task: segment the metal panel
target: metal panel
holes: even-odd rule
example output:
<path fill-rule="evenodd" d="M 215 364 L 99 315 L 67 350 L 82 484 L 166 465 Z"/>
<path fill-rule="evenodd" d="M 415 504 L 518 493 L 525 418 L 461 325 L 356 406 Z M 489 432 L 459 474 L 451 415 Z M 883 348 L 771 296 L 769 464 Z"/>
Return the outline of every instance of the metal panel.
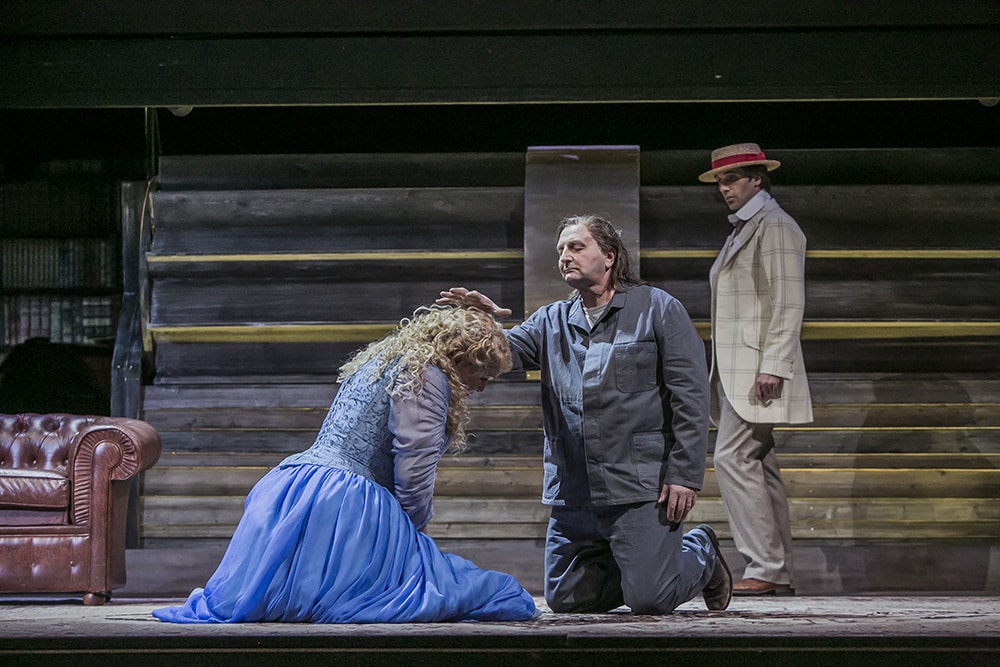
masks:
<path fill-rule="evenodd" d="M 595 214 L 604 217 L 620 228 L 637 273 L 639 269 L 639 146 L 556 146 L 552 147 L 529 147 L 526 158 L 525 189 L 524 251 L 525 317 L 541 306 L 566 297 L 570 290 L 558 275 L 555 232 L 560 221 L 567 216 L 579 214 Z"/>

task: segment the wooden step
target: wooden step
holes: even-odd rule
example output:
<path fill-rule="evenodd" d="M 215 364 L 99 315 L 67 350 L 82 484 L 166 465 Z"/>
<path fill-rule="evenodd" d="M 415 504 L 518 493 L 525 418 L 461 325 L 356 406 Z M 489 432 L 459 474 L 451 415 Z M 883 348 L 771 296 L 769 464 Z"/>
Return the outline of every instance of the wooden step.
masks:
<path fill-rule="evenodd" d="M 372 188 L 199 191 L 174 191 L 153 193 L 156 228 L 150 251 L 151 256 L 304 252 L 335 252 L 376 250 L 505 249 L 519 236 L 523 227 L 523 187 L 491 187 L 452 188 Z"/>
<path fill-rule="evenodd" d="M 864 428 L 905 427 L 988 427 L 1000 429 L 1000 403 L 928 404 L 844 404 L 830 405 L 818 404 L 814 406 L 814 421 L 807 426 L 814 428 L 854 427 Z M 256 407 L 188 410 L 184 409 L 146 410 L 147 418 L 153 420 L 160 431 L 220 429 L 272 429 L 290 430 L 307 429 L 318 430 L 329 408 L 325 407 L 274 408 L 263 410 Z M 473 405 L 470 409 L 471 420 L 468 427 L 470 431 L 509 430 L 531 430 L 542 433 L 542 412 L 540 406 Z"/>
<path fill-rule="evenodd" d="M 810 383 L 817 401 L 815 423 L 777 428 L 775 434 L 778 450 L 785 454 L 826 452 L 832 454 L 895 453 L 1000 453 L 1000 383 L 978 376 L 945 376 L 931 375 L 888 378 L 870 374 L 837 378 L 821 375 Z M 336 390 L 335 384 L 314 382 L 299 384 L 160 385 L 146 388 L 144 418 L 158 428 L 167 451 L 249 451 L 291 454 L 310 447 Z M 472 396 L 469 453 L 539 455 L 542 443 L 539 385 L 537 381 L 503 380 L 493 383 L 487 392 Z M 924 400 L 930 394 L 948 399 L 937 403 Z M 712 429 L 709 442 L 714 442 L 715 433 Z"/>
<path fill-rule="evenodd" d="M 916 498 L 939 497 L 980 498 L 1000 496 L 1000 455 L 973 454 L 968 456 L 946 455 L 902 455 L 896 456 L 804 455 L 779 457 L 784 482 L 790 497 L 912 497 Z M 522 457 L 501 458 L 457 456 L 443 458 L 437 474 L 436 494 L 443 496 L 490 496 L 536 498 L 541 497 L 542 465 L 540 458 Z M 147 497 L 161 495 L 245 495 L 273 464 L 233 465 L 182 465 L 176 459 L 168 465 L 161 463 L 144 473 L 143 492 Z M 706 473 L 702 496 L 719 495 L 714 469 L 709 468 Z"/>
<path fill-rule="evenodd" d="M 384 281 L 389 275 L 409 275 L 419 272 L 424 282 L 450 283 L 456 274 L 474 273 L 481 279 L 506 279 L 522 270 L 522 250 L 475 250 L 336 252 L 254 253 L 147 255 L 150 276 L 155 280 L 172 279 L 210 279 L 224 276 L 228 279 L 302 281 L 321 279 L 333 279 L 339 282 L 349 276 L 351 281 Z"/>
<path fill-rule="evenodd" d="M 380 188 L 403 185 L 411 187 L 504 186 L 522 186 L 524 179 L 524 152 L 450 152 L 443 153 L 264 154 L 248 155 L 164 155 L 159 158 L 159 184 L 164 191 L 193 190 L 226 190 L 308 188 Z"/>
<path fill-rule="evenodd" d="M 779 451 L 777 455 L 782 468 L 816 468 L 911 469 L 918 468 L 1000 469 L 1000 452 L 869 453 L 835 453 L 825 452 L 787 453 Z M 164 451 L 153 470 L 168 471 L 181 468 L 188 469 L 217 470 L 253 468 L 265 471 L 281 462 L 285 454 L 266 452 L 206 452 Z M 481 455 L 471 452 L 461 453 L 446 453 L 440 460 L 439 469 L 478 469 L 489 472 L 504 469 L 543 469 L 541 456 L 509 455 Z M 707 468 L 712 469 L 712 454 L 707 457 Z"/>
<path fill-rule="evenodd" d="M 917 373 L 895 374 L 869 373 L 809 373 L 810 388 L 815 402 L 819 404 L 924 403 L 1000 403 L 1000 382 L 990 373 Z M 195 408 L 227 405 L 244 408 L 249 402 L 258 407 L 327 407 L 337 388 L 332 382 L 291 383 L 271 382 L 260 384 L 241 382 L 231 379 L 221 384 L 198 383 L 193 385 L 155 384 L 143 387 L 143 407 L 150 410 L 166 408 Z M 540 404 L 540 385 L 538 381 L 519 381 L 510 376 L 505 376 L 491 383 L 487 391 L 470 396 L 470 403 L 489 405 L 519 405 L 530 406 Z"/>
<path fill-rule="evenodd" d="M 1000 453 L 1000 428 L 884 428 L 844 427 L 821 429 L 809 427 L 788 428 L 782 427 L 775 430 L 778 453 L 808 453 L 819 452 L 849 454 L 880 453 Z M 226 452 L 239 451 L 287 455 L 304 450 L 313 444 L 318 427 L 294 431 L 250 429 L 225 429 L 190 431 L 160 431 L 165 451 L 190 452 Z M 476 455 L 516 455 L 541 456 L 543 441 L 541 431 L 470 431 L 468 453 Z M 713 446 L 715 435 L 714 429 L 709 435 L 710 451 Z"/>
<path fill-rule="evenodd" d="M 785 210 L 797 218 L 807 236 L 810 250 L 902 248 L 913 249 L 994 249 L 1000 247 L 1000 232 L 994 224 L 1000 193 L 1000 183 L 964 184 L 807 185 L 797 186 L 782 184 L 774 188 L 775 196 Z M 688 186 L 645 186 L 640 190 L 641 229 L 643 248 L 701 248 L 717 250 L 727 233 L 724 212 L 717 200 L 700 185 Z M 878 271 L 877 260 L 870 270 Z"/>
<path fill-rule="evenodd" d="M 789 504 L 794 538 L 799 539 L 898 537 L 921 539 L 950 537 L 975 538 L 1000 538 L 1000 498 L 980 498 L 971 502 L 964 499 L 946 498 L 909 499 L 883 498 L 850 499 L 817 497 L 809 499 L 791 498 Z M 504 539 L 543 538 L 550 509 L 535 499 L 496 497 L 459 497 L 437 496 L 434 502 L 435 516 L 427 531 L 433 537 L 490 538 Z M 148 538 L 225 538 L 231 535 L 243 512 L 243 498 L 232 496 L 160 496 L 146 499 L 143 512 L 143 537 Z M 721 499 L 710 498 L 699 499 L 689 519 L 690 524 L 702 522 L 712 524 L 722 537 L 729 537 L 726 513 Z"/>

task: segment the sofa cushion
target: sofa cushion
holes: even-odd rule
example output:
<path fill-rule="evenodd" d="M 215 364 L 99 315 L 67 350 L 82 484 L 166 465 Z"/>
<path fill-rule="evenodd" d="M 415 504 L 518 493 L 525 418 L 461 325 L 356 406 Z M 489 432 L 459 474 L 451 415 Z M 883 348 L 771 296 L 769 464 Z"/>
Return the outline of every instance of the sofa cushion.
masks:
<path fill-rule="evenodd" d="M 47 527 L 58 526 L 66 528 L 72 528 L 67 510 L 16 510 L 0 509 L 0 527 L 11 530 L 16 527 L 33 528 L 43 526 Z"/>
<path fill-rule="evenodd" d="M 70 499 L 70 481 L 65 475 L 49 471 L 26 469 L 0 469 L 0 509 L 35 510 L 63 510 L 68 508 Z"/>

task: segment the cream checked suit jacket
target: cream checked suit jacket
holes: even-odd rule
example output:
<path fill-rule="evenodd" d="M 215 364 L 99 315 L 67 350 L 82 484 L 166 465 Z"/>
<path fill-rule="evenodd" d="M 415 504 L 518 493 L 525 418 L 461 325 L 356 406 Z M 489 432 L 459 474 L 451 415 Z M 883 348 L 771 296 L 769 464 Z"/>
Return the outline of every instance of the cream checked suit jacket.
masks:
<path fill-rule="evenodd" d="M 726 396 L 737 413 L 749 423 L 804 423 L 812 421 L 812 405 L 800 342 L 800 333 L 805 301 L 804 284 L 805 237 L 795 220 L 771 198 L 758 213 L 745 223 L 739 234 L 732 234 L 710 270 L 712 305 L 712 372 L 718 374 Z M 763 403 L 754 397 L 754 381 L 760 372 L 784 378 L 781 398 Z M 712 392 L 712 418 L 717 421 L 719 413 L 715 392 Z"/>

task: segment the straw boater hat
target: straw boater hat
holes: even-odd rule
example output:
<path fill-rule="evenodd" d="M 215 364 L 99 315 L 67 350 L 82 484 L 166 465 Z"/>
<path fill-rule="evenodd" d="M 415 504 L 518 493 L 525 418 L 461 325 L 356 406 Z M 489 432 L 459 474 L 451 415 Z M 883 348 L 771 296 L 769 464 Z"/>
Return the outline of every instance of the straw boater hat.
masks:
<path fill-rule="evenodd" d="M 768 160 L 757 143 L 743 143 L 722 147 L 711 152 L 711 169 L 703 173 L 698 177 L 700 182 L 714 183 L 717 174 L 739 167 L 758 165 L 765 165 L 768 171 L 772 171 L 780 166 L 780 162 L 775 160 Z"/>

